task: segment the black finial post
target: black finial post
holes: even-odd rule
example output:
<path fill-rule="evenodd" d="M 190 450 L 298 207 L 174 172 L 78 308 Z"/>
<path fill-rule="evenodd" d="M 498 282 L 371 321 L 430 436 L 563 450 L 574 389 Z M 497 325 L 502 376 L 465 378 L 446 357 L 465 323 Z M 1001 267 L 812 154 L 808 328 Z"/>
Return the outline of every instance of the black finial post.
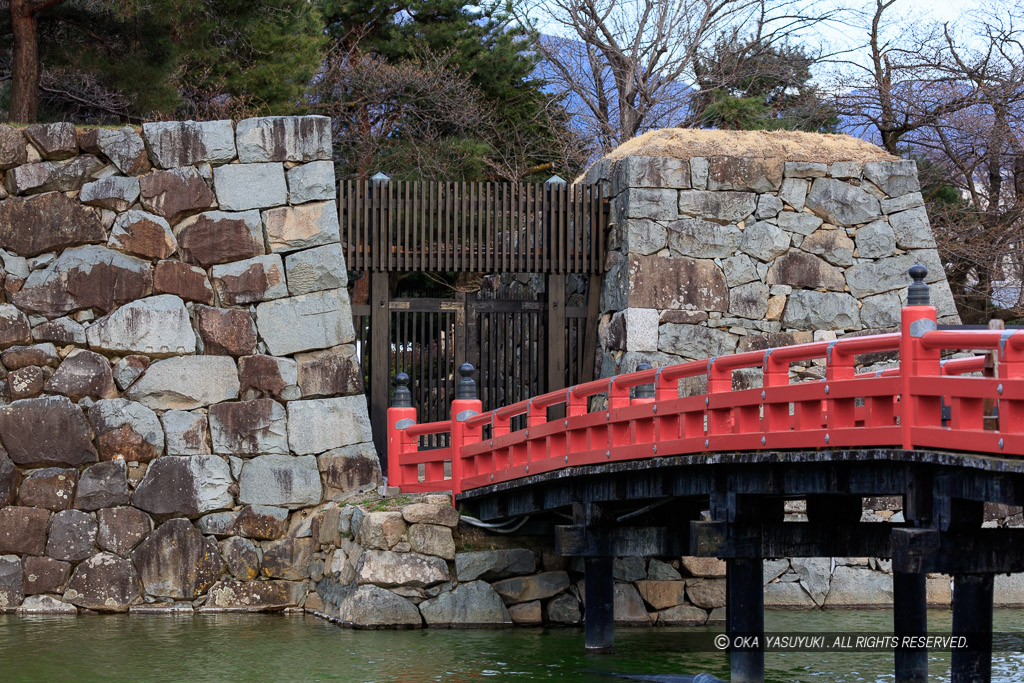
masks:
<path fill-rule="evenodd" d="M 924 280 L 928 273 L 927 268 L 919 263 L 910 267 L 908 272 L 912 280 L 908 289 L 907 306 L 930 305 L 930 297 L 929 286 L 925 284 Z"/>
<path fill-rule="evenodd" d="M 475 370 L 473 365 L 469 363 L 464 363 L 459 368 L 459 373 L 461 376 L 456 388 L 456 399 L 477 399 L 476 382 L 471 378 Z"/>
<path fill-rule="evenodd" d="M 655 396 L 655 388 L 653 383 L 646 383 L 648 384 L 637 385 L 634 389 L 633 399 L 653 399 Z M 640 371 L 650 370 L 654 368 L 649 362 L 642 362 L 637 366 L 636 370 Z"/>
<path fill-rule="evenodd" d="M 410 378 L 408 374 L 401 372 L 394 377 L 395 388 L 393 394 L 392 407 L 398 407 L 409 408 L 413 407 L 411 391 L 409 390 Z"/>

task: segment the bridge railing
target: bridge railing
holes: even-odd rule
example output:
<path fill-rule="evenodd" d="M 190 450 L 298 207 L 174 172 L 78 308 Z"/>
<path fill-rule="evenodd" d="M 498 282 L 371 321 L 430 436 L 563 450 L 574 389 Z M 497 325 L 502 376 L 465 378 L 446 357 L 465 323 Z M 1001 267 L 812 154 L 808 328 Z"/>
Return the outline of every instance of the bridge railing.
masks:
<path fill-rule="evenodd" d="M 832 340 L 754 351 L 638 371 L 570 387 L 483 413 L 475 392 L 471 366 L 464 366 L 450 420 L 417 425 L 407 390 L 408 377 L 400 375 L 389 415 L 388 482 L 406 491 L 466 490 L 567 467 L 664 456 L 731 451 L 890 447 L 922 447 L 1024 455 L 1024 331 L 939 330 L 935 308 L 929 305 L 924 267 L 914 266 L 907 306 L 902 309 L 900 332 Z M 942 351 L 997 350 L 998 377 L 964 377 L 985 369 L 986 356 L 941 360 Z M 898 352 L 899 366 L 878 372 L 856 373 L 858 355 Z M 824 360 L 825 376 L 821 381 L 790 382 L 790 365 Z M 762 369 L 762 387 L 733 390 L 733 372 L 749 368 Z M 448 432 L 451 436 L 448 450 L 419 450 L 419 436 Z M 680 397 L 680 380 L 706 377 L 706 393 Z M 998 405 L 998 431 L 985 427 L 986 403 Z M 549 420 L 549 409 L 563 405 L 565 417 Z M 591 398 L 605 396 L 603 409 L 590 410 Z M 525 426 L 512 430 L 513 418 L 525 417 Z"/>

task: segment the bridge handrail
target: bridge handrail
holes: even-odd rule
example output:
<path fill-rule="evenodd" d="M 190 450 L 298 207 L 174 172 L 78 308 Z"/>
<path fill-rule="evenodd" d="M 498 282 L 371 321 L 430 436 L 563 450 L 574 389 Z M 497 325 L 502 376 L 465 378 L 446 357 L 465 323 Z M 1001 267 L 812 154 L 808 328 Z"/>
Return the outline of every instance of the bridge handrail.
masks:
<path fill-rule="evenodd" d="M 1024 331 L 937 329 L 935 308 L 929 305 L 921 268 L 901 315 L 901 332 L 850 337 L 739 353 L 632 372 L 560 389 L 486 412 L 476 397 L 471 365 L 462 367 L 463 378 L 449 420 L 415 425 L 415 411 L 404 395 L 389 412 L 389 479 L 404 490 L 462 490 L 498 480 L 506 480 L 567 465 L 706 451 L 866 446 L 938 447 L 1000 453 L 1010 443 L 1011 451 L 1024 455 L 1024 351 Z M 856 356 L 899 351 L 898 366 L 877 371 L 856 373 Z M 791 381 L 790 364 L 823 358 L 823 381 Z M 733 371 L 761 367 L 762 390 L 733 391 Z M 450 448 L 416 456 L 419 436 L 450 433 Z M 679 397 L 679 379 L 706 376 L 706 394 Z M 988 354 L 941 360 L 941 350 L 996 350 Z M 996 403 L 1002 432 L 992 431 L 987 413 Z M 607 404 L 598 412 L 590 412 L 590 398 L 604 394 Z M 548 421 L 548 409 L 565 404 L 565 418 Z M 525 416 L 525 424 L 512 429 L 512 419 Z M 962 376 L 984 371 L 983 379 Z M 483 440 L 483 428 L 490 428 L 489 439 Z M 450 463 L 450 479 L 443 469 Z"/>

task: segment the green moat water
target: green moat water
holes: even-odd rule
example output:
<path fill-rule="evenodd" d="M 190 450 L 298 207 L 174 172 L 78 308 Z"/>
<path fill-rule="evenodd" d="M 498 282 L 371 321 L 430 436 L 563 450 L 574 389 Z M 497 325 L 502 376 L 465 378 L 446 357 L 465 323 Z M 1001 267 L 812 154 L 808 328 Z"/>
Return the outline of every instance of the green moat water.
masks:
<path fill-rule="evenodd" d="M 707 672 L 728 679 L 726 654 L 679 652 L 678 644 L 692 629 L 617 629 L 615 655 L 584 656 L 582 629 L 351 631 L 309 616 L 223 614 L 198 616 L 128 616 L 26 617 L 0 614 L 0 681 L 137 681 L 141 682 L 270 681 L 518 681 L 547 680 L 601 683 L 629 680 L 671 681 L 667 676 Z M 893 680 L 891 653 L 818 653 L 769 653 L 766 657 L 768 681 L 849 682 Z M 880 611 L 766 613 L 766 628 L 770 631 L 832 632 L 887 632 L 891 627 L 891 613 Z M 993 681 L 1024 681 L 1024 654 L 998 653 L 993 661 Z M 995 631 L 1024 631 L 1024 610 L 996 610 Z M 935 652 L 929 668 L 934 681 L 948 680 L 949 654 Z M 928 616 L 932 631 L 949 631 L 951 612 L 935 611 Z"/>

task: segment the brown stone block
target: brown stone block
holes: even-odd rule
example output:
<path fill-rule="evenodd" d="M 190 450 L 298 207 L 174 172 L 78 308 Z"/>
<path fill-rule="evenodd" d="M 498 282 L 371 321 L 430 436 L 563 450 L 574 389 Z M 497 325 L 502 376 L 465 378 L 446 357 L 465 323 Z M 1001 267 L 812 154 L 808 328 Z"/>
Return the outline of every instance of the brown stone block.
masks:
<path fill-rule="evenodd" d="M 7 379 L 9 392 L 12 399 L 27 399 L 39 396 L 43 391 L 45 379 L 42 368 L 35 366 L 30 366 L 10 372 Z"/>
<path fill-rule="evenodd" d="M 18 491 L 18 504 L 28 507 L 37 507 L 55 511 L 65 510 L 71 507 L 78 478 L 76 469 L 54 468 L 46 468 L 30 472 L 24 479 Z"/>
<path fill-rule="evenodd" d="M 32 257 L 45 252 L 56 251 L 69 247 L 106 241 L 105 230 L 93 210 L 83 206 L 78 202 L 58 192 L 51 192 L 26 198 L 12 197 L 0 203 L 0 247 L 24 257 Z M 27 225 L 34 226 L 30 231 L 23 228 Z"/>
<path fill-rule="evenodd" d="M 0 510 L 0 554 L 11 553 L 30 555 L 43 555 L 46 549 L 47 529 L 51 513 L 46 509 L 9 506 Z"/>
<path fill-rule="evenodd" d="M 196 306 L 195 310 L 198 329 L 204 344 L 204 355 L 228 355 L 236 357 L 250 355 L 255 353 L 257 341 L 255 325 L 248 311 L 235 309 L 222 309 L 203 306 Z"/>
<path fill-rule="evenodd" d="M 242 260 L 265 253 L 262 237 L 255 234 L 252 226 L 244 214 L 237 214 L 221 212 L 210 212 L 198 216 L 177 227 L 176 234 L 183 261 L 205 267 Z"/>
<path fill-rule="evenodd" d="M 19 465 L 79 465 L 98 461 L 98 455 L 92 444 L 93 433 L 82 411 L 65 397 L 48 397 L 16 401 L 8 406 L 0 407 L 0 438 L 11 459 Z"/>
<path fill-rule="evenodd" d="M 669 309 L 684 309 L 689 307 L 704 311 L 728 311 L 728 289 L 724 273 L 712 260 L 653 256 L 630 255 L 628 267 L 629 299 L 631 306 L 640 308 Z"/>
<path fill-rule="evenodd" d="M 215 205 L 215 198 L 213 193 L 195 168 L 189 166 L 166 171 L 157 171 L 140 177 L 141 202 L 148 210 L 167 219 L 172 225 L 184 217 L 211 208 Z"/>
<path fill-rule="evenodd" d="M 359 361 L 353 345 L 344 345 L 325 350 L 296 354 L 295 359 L 298 366 L 298 385 L 304 398 L 345 395 L 359 395 L 363 393 L 363 380 Z"/>
<path fill-rule="evenodd" d="M 29 556 L 24 558 L 24 578 L 23 583 L 25 595 L 31 595 L 49 593 L 61 593 L 64 589 L 70 576 L 72 565 L 68 562 L 47 557 Z"/>
<path fill-rule="evenodd" d="M 156 265 L 154 276 L 154 288 L 157 293 L 164 293 L 177 295 L 184 300 L 208 305 L 212 305 L 214 301 L 214 294 L 213 289 L 205 271 L 201 268 L 177 261 L 159 261 Z"/>

